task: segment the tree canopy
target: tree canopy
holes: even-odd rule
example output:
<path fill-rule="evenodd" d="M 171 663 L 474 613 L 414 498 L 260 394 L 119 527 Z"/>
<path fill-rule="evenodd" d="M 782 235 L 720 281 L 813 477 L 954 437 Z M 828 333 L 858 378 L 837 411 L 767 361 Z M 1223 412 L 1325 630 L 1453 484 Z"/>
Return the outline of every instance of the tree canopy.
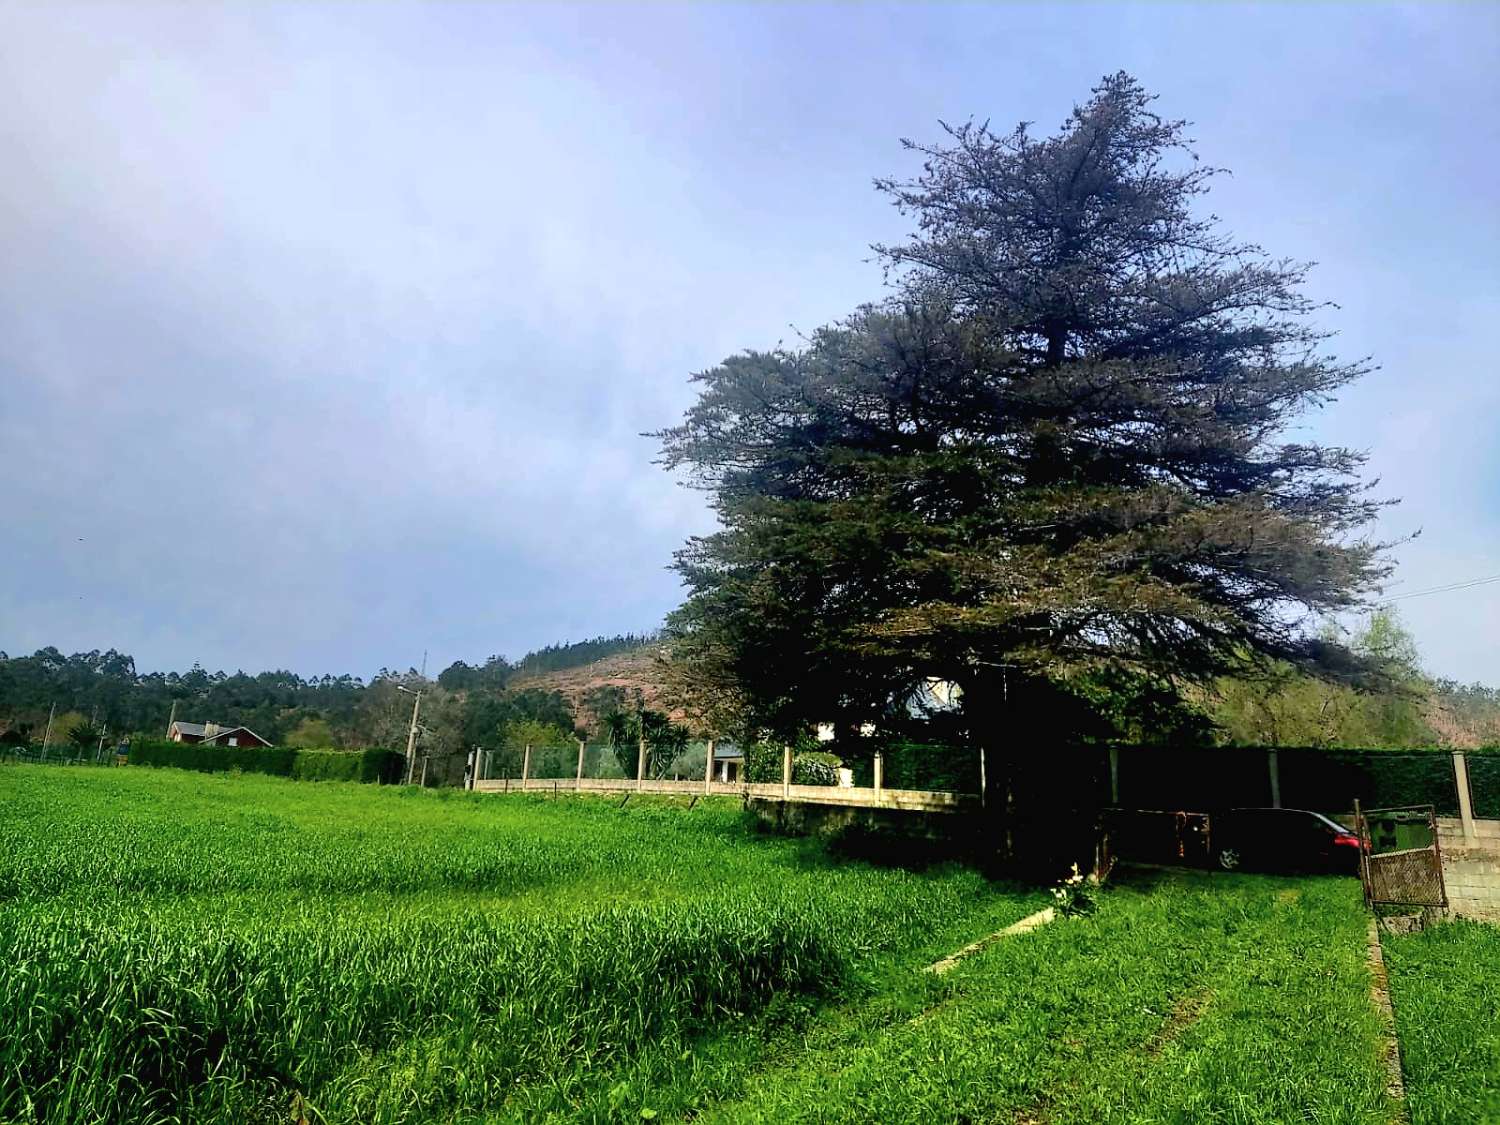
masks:
<path fill-rule="evenodd" d="M 1288 438 L 1288 425 L 1368 369 L 1330 356 L 1302 287 L 1307 267 L 1233 240 L 1196 206 L 1216 171 L 1197 162 L 1182 122 L 1162 118 L 1133 78 L 1108 76 L 1050 138 L 970 123 L 947 129 L 941 144 L 905 144 L 923 160 L 918 176 L 875 183 L 916 226 L 906 241 L 878 247 L 891 292 L 789 349 L 743 352 L 694 377 L 700 395 L 680 425 L 659 432 L 665 466 L 710 492 L 721 529 L 690 541 L 676 557 L 689 597 L 669 622 L 677 662 L 706 695 L 733 700 L 745 724 L 790 734 L 815 721 L 901 723 L 901 701 L 927 676 L 957 681 L 970 722 L 994 722 L 994 708 L 1074 715 L 1091 710 L 1080 684 L 1101 676 L 1130 679 L 1167 694 L 1269 661 L 1325 675 L 1349 668 L 1347 652 L 1311 627 L 1317 616 L 1357 606 L 1387 571 L 1380 546 L 1364 533 L 1377 511 L 1357 451 Z"/>

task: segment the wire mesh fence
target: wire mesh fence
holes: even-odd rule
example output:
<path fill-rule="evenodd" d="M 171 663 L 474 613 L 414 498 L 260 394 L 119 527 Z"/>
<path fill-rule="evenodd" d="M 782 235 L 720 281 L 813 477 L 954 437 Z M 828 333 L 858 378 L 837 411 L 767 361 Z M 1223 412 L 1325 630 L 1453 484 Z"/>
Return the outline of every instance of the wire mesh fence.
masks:
<path fill-rule="evenodd" d="M 790 747 L 761 744 L 745 747 L 729 741 L 700 740 L 655 747 L 648 742 L 627 744 L 582 740 L 572 743 L 508 744 L 491 748 L 477 747 L 470 754 L 467 783 L 472 788 L 493 792 L 645 792 L 693 795 L 732 794 L 744 797 L 953 810 L 982 802 L 983 766 L 977 761 L 969 772 L 977 787 L 970 791 L 893 786 L 883 781 L 884 754 L 876 751 L 865 765 L 863 787 L 856 782 L 856 770 L 841 766 L 833 755 L 819 752 L 795 753 Z M 899 780 L 908 781 L 914 771 L 908 767 Z"/>
<path fill-rule="evenodd" d="M 1367 899 L 1371 904 L 1446 907 L 1447 901 L 1435 808 L 1426 806 L 1358 811 L 1357 818 L 1362 854 L 1361 873 Z"/>

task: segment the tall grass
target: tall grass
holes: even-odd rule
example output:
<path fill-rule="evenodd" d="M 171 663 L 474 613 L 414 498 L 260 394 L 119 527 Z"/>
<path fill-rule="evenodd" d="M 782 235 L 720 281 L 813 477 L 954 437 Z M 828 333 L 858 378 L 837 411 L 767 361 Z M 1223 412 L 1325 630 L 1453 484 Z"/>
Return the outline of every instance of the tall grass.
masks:
<path fill-rule="evenodd" d="M 1383 942 L 1401 1047 L 1413 1125 L 1464 1125 L 1500 1122 L 1500 927 L 1469 921 L 1458 921 L 1406 935 L 1386 935 Z"/>
<path fill-rule="evenodd" d="M 0 770 L 0 1008 L 8 1021 L 0 1040 L 0 1121 L 237 1122 L 263 1120 L 423 1121 L 503 1115 L 544 1087 L 554 1107 L 581 1106 L 646 1047 L 660 1054 L 762 1009 L 774 995 L 818 995 L 844 986 L 862 963 L 882 950 L 910 948 L 1007 900 L 971 871 L 908 872 L 828 863 L 813 845 L 750 833 L 734 804 L 700 803 L 691 811 L 659 803 L 479 796 L 129 769 L 90 773 L 30 766 Z"/>

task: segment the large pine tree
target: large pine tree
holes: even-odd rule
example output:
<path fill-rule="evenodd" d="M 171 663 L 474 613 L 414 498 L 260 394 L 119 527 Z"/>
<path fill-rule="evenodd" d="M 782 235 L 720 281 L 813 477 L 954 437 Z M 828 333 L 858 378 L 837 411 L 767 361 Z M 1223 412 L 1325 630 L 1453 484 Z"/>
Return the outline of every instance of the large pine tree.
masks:
<path fill-rule="evenodd" d="M 876 182 L 916 224 L 908 241 L 882 248 L 892 294 L 787 350 L 742 353 L 695 377 L 702 391 L 681 425 L 661 432 L 665 464 L 711 492 L 722 530 L 691 542 L 677 556 L 690 596 L 670 622 L 680 669 L 706 700 L 726 702 L 746 725 L 791 735 L 815 720 L 897 727 L 906 713 L 900 701 L 927 676 L 959 682 L 970 727 L 983 738 L 1041 715 L 1057 735 L 1080 720 L 1061 702 L 1099 698 L 1099 682 L 1121 685 L 1167 711 L 1186 685 L 1271 660 L 1318 669 L 1337 656 L 1308 626 L 1313 616 L 1354 606 L 1385 572 L 1380 547 L 1362 534 L 1379 507 L 1359 478 L 1360 454 L 1286 438 L 1287 425 L 1366 369 L 1328 356 L 1301 287 L 1306 268 L 1229 239 L 1194 207 L 1215 172 L 1195 161 L 1180 121 L 1162 120 L 1137 82 L 1122 74 L 1107 78 L 1051 138 L 964 124 L 935 146 L 910 145 L 924 160 L 915 180 Z"/>

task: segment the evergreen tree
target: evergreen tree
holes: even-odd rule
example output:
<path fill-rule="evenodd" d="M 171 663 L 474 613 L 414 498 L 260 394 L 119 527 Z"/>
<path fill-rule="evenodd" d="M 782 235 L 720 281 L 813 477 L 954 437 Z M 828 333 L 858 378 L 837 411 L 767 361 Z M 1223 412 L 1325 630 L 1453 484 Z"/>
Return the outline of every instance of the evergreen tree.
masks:
<path fill-rule="evenodd" d="M 1093 684 L 1133 682 L 1155 701 L 1266 660 L 1326 674 L 1351 668 L 1350 657 L 1307 626 L 1314 616 L 1356 605 L 1386 571 L 1380 546 L 1362 535 L 1380 505 L 1360 480 L 1361 454 L 1285 437 L 1288 424 L 1367 369 L 1329 356 L 1301 288 L 1306 268 L 1229 239 L 1194 207 L 1215 173 L 1194 159 L 1181 122 L 1162 119 L 1132 78 L 1109 76 L 1051 138 L 959 125 L 937 146 L 907 145 L 925 160 L 915 180 L 876 182 L 916 224 L 908 241 L 876 248 L 887 266 L 892 295 L 812 334 L 799 349 L 741 353 L 694 377 L 701 394 L 680 425 L 660 432 L 665 463 L 711 493 L 721 530 L 689 542 L 676 559 L 690 595 L 669 623 L 678 668 L 704 699 L 733 699 L 742 723 L 791 737 L 817 720 L 895 729 L 908 720 L 900 702 L 927 676 L 959 682 L 969 729 L 992 745 L 1026 739 L 1033 721 L 1049 739 L 1108 730 Z"/>

